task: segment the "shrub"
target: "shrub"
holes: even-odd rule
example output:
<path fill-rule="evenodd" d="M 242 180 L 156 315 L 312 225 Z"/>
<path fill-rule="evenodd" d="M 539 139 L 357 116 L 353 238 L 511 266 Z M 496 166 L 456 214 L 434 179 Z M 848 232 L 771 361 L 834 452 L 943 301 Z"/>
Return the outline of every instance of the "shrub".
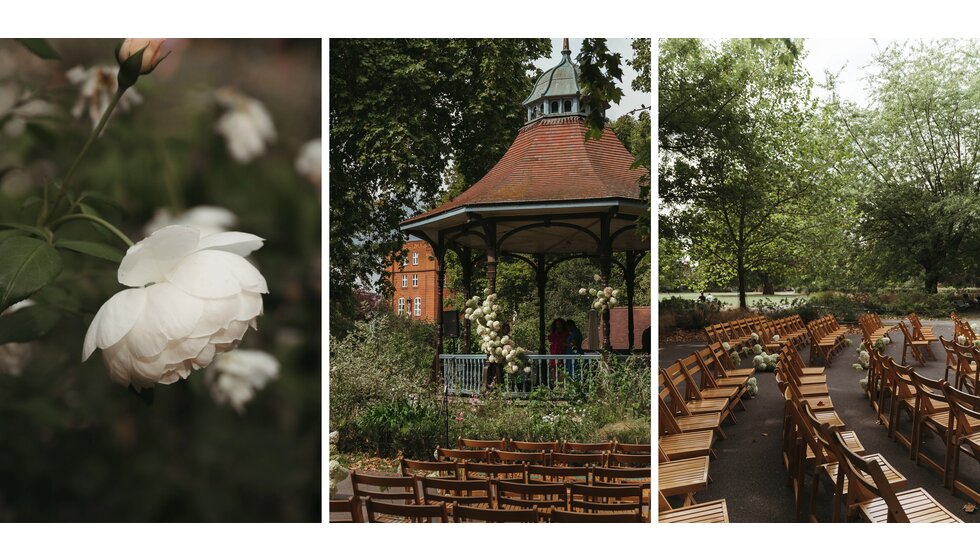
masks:
<path fill-rule="evenodd" d="M 608 424 L 604 426 L 598 431 L 596 441 L 615 440 L 625 443 L 647 443 L 651 442 L 651 429 L 649 420 L 627 420 Z"/>
<path fill-rule="evenodd" d="M 382 457 L 391 457 L 400 452 L 406 457 L 420 459 L 428 458 L 435 446 L 439 444 L 444 433 L 443 420 L 434 404 L 430 401 L 413 402 L 404 398 L 379 402 L 371 406 L 366 412 L 357 419 L 358 435 L 365 447 L 373 444 L 375 452 Z"/>
<path fill-rule="evenodd" d="M 350 450 L 358 436 L 359 429 L 356 422 L 359 417 L 378 403 L 400 399 L 417 402 L 431 398 L 434 392 L 431 376 L 434 351 L 434 326 L 426 323 L 399 318 L 389 314 L 380 314 L 369 320 L 355 323 L 343 339 L 332 338 L 330 348 L 330 428 L 339 432 L 338 446 L 343 450 Z"/>

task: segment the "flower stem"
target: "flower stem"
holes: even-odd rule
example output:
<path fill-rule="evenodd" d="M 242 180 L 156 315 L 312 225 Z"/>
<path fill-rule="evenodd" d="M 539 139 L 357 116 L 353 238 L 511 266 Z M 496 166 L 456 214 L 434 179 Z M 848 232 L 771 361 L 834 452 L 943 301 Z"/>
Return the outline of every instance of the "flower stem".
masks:
<path fill-rule="evenodd" d="M 55 212 L 66 194 L 77 169 L 80 163 L 84 158 L 93 143 L 100 135 L 106 125 L 108 120 L 124 93 L 126 89 L 117 89 L 108 106 L 97 125 L 93 130 L 69 169 L 62 184 L 57 197 L 51 208 L 51 215 Z M 42 222 L 46 220 L 48 216 L 44 216 Z"/>
<path fill-rule="evenodd" d="M 112 224 L 101 218 L 87 214 L 70 214 L 55 221 L 52 225 L 53 230 L 64 223 L 73 220 L 82 219 L 91 221 L 100 225 L 108 231 L 113 234 L 127 245 L 127 247 L 132 247 L 134 244 L 132 240 Z"/>

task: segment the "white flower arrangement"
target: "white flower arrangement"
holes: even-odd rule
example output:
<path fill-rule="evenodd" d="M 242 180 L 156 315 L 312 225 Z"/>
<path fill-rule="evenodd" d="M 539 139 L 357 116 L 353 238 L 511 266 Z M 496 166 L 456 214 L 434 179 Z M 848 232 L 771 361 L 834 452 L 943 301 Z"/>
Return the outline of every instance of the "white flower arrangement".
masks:
<path fill-rule="evenodd" d="M 737 352 L 733 351 L 730 353 L 730 357 L 732 361 L 735 366 L 739 365 L 741 361 L 741 357 Z"/>
<path fill-rule="evenodd" d="M 777 334 L 772 336 L 772 341 L 775 342 L 779 342 L 780 338 L 781 337 Z"/>
<path fill-rule="evenodd" d="M 530 373 L 531 369 L 526 363 L 527 350 L 519 346 L 507 335 L 501 335 L 503 324 L 497 317 L 502 308 L 496 303 L 497 295 L 485 289 L 485 299 L 476 296 L 466 302 L 467 307 L 464 314 L 465 318 L 477 324 L 476 333 L 481 336 L 481 349 L 487 356 L 488 363 L 502 363 L 504 372 L 510 374 L 517 373 L 523 369 L 523 373 Z"/>
<path fill-rule="evenodd" d="M 578 291 L 579 295 L 594 298 L 591 307 L 601 313 L 609 310 L 618 305 L 618 298 L 620 295 L 620 290 L 607 286 L 596 288 L 580 288 Z M 601 281 L 601 277 L 597 274 L 593 277 L 596 282 Z"/>
<path fill-rule="evenodd" d="M 750 336 L 753 342 L 757 342 L 760 340 L 760 336 L 757 334 L 758 333 L 752 332 Z"/>
<path fill-rule="evenodd" d="M 870 368 L 870 354 L 864 348 L 863 343 L 859 348 L 857 353 L 858 357 L 858 361 L 851 366 L 857 371 L 862 371 L 866 370 Z"/>
<path fill-rule="evenodd" d="M 729 352 L 731 351 L 731 347 L 729 343 L 727 342 L 723 342 L 722 345 L 723 349 L 727 352 Z"/>
<path fill-rule="evenodd" d="M 756 377 L 750 377 L 747 382 L 747 391 L 750 397 L 755 397 L 758 393 L 758 382 Z"/>
<path fill-rule="evenodd" d="M 957 343 L 961 345 L 965 345 L 966 343 L 966 337 L 963 335 L 958 335 L 957 338 Z"/>

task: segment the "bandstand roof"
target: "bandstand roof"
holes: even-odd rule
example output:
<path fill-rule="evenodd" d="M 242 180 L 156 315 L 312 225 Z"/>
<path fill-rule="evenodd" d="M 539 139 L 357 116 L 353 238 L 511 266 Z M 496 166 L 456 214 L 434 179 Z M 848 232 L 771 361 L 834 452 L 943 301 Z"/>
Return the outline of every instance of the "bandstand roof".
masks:
<path fill-rule="evenodd" d="M 649 242 L 636 235 L 634 226 L 636 218 L 649 210 L 640 198 L 639 181 L 645 170 L 631 168 L 634 159 L 608 126 L 599 140 L 586 140 L 587 127 L 582 116 L 546 116 L 526 124 L 501 160 L 478 182 L 447 203 L 402 222 L 402 231 L 435 240 L 441 232 L 446 240 L 464 247 L 485 248 L 482 224 L 488 219 L 495 223 L 499 251 L 550 254 L 596 252 L 602 216 L 609 215 L 613 251 L 648 250 Z"/>

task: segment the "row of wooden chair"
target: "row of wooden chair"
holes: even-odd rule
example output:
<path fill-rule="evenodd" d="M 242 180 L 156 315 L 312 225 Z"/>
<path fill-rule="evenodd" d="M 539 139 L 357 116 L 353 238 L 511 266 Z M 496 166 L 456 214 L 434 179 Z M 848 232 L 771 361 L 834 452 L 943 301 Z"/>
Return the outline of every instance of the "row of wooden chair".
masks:
<path fill-rule="evenodd" d="M 807 475 L 811 477 L 810 501 L 806 516 L 810 521 L 816 521 L 816 503 L 821 481 L 828 481 L 833 488 L 832 521 L 846 521 L 858 514 L 865 520 L 871 522 L 960 522 L 957 518 L 944 508 L 922 488 L 905 490 L 909 482 L 880 454 L 868 454 L 855 433 L 847 430 L 844 422 L 834 410 L 824 383 L 815 382 L 804 385 L 815 388 L 807 399 L 799 398 L 791 385 L 800 383 L 788 370 L 794 362 L 787 348 L 777 364 L 777 380 L 785 396 L 783 439 L 784 462 L 795 496 L 798 519 L 804 517 L 803 496 Z"/>
<path fill-rule="evenodd" d="M 366 498 L 362 501 L 355 495 L 343 500 L 331 501 L 331 512 L 348 516 L 344 519 L 331 519 L 331 523 L 370 522 L 449 523 L 450 519 L 455 523 L 538 523 L 546 520 L 555 523 L 582 523 L 611 522 L 624 523 L 643 522 L 642 514 L 634 513 L 621 513 L 581 512 L 569 510 L 552 509 L 547 517 L 543 516 L 537 505 L 527 508 L 493 509 L 485 507 L 469 506 L 458 503 L 452 505 L 441 503 L 423 505 L 411 504 L 394 504 Z M 362 512 L 362 502 L 367 515 Z"/>
<path fill-rule="evenodd" d="M 810 356 L 809 361 L 812 366 L 817 356 L 822 358 L 825 366 L 829 366 L 833 357 L 846 347 L 846 329 L 839 324 L 834 316 L 831 314 L 807 323 L 806 328 L 810 335 Z"/>
<path fill-rule="evenodd" d="M 960 319 L 955 312 L 951 312 L 950 316 L 954 323 L 954 340 L 960 336 L 964 336 L 966 344 L 972 344 L 978 339 L 971 325 L 968 321 Z"/>
<path fill-rule="evenodd" d="M 903 335 L 903 348 L 901 362 L 903 365 L 907 363 L 906 358 L 909 353 L 919 361 L 920 365 L 925 365 L 925 359 L 927 354 L 932 361 L 936 359 L 935 355 L 931 347 L 932 342 L 938 341 L 938 338 L 932 335 L 930 330 L 927 334 L 921 327 L 917 328 L 913 326 L 911 329 L 906 325 L 904 321 L 900 321 L 898 325 Z"/>
<path fill-rule="evenodd" d="M 568 453 L 545 451 L 505 451 L 494 449 L 456 449 L 437 447 L 435 454 L 437 461 L 465 461 L 485 463 L 558 466 L 642 467 L 651 465 L 650 444 L 636 444 L 629 446 L 630 452 L 603 451 L 594 453 L 582 452 L 572 452 Z"/>
<path fill-rule="evenodd" d="M 954 373 L 954 380 L 952 385 L 957 389 L 977 396 L 980 385 L 980 369 L 978 365 L 980 361 L 980 348 L 973 344 L 960 344 L 955 340 L 949 340 L 939 337 L 940 342 L 946 352 L 946 365 L 943 378 L 948 381 L 951 369 Z"/>
<path fill-rule="evenodd" d="M 752 347 L 756 344 L 762 345 L 763 349 L 777 351 L 783 343 L 790 343 L 800 349 L 809 343 L 809 336 L 802 319 L 798 314 L 780 319 L 772 320 L 762 316 L 755 316 L 709 326 L 705 328 L 709 343 L 723 345 L 727 343 L 732 350 L 737 352 Z M 753 338 L 753 333 L 758 338 Z"/>
<path fill-rule="evenodd" d="M 612 452 L 625 453 L 644 453 L 649 454 L 651 449 L 650 444 L 633 444 L 611 440 L 604 442 L 591 442 L 587 443 L 567 441 L 522 441 L 504 438 L 488 440 L 458 437 L 456 445 L 457 449 L 497 450 L 504 451 L 539 452 L 590 453 Z"/>
<path fill-rule="evenodd" d="M 365 501 L 368 522 L 413 522 L 429 516 L 417 507 L 398 507 L 445 505 L 449 514 L 458 506 L 477 507 L 490 510 L 536 509 L 536 520 L 550 520 L 555 510 L 598 514 L 627 513 L 642 521 L 644 509 L 649 510 L 650 469 L 620 469 L 581 467 L 551 467 L 527 465 L 484 465 L 484 467 L 508 467 L 504 473 L 492 468 L 488 471 L 472 463 L 418 462 L 403 460 L 403 473 L 412 470 L 413 474 L 398 476 L 351 471 L 353 497 Z M 350 513 L 346 521 L 359 521 L 360 510 L 354 512 L 342 501 L 331 501 L 331 513 Z M 368 499 L 381 506 L 373 513 Z M 448 465 L 454 465 L 448 473 L 444 468 Z"/>
<path fill-rule="evenodd" d="M 861 329 L 864 340 L 870 340 L 872 344 L 877 342 L 881 338 L 886 336 L 892 331 L 897 328 L 897 325 L 889 325 L 885 324 L 876 313 L 866 313 L 858 316 L 858 322 Z"/>
<path fill-rule="evenodd" d="M 875 386 L 869 393 L 881 424 L 887 428 L 889 437 L 906 447 L 912 460 L 937 472 L 943 479 L 943 484 L 955 494 L 959 490 L 976 501 L 980 501 L 980 493 L 957 477 L 960 457 L 963 453 L 980 461 L 980 402 L 980 398 L 955 388 L 945 379 L 933 379 L 917 373 L 912 367 L 900 364 L 872 347 L 869 351 L 870 358 L 869 380 L 876 379 Z M 936 435 L 943 445 L 944 453 L 942 458 L 929 456 L 921 446 L 927 431 Z M 900 425 L 904 417 L 911 426 L 905 434 Z"/>

